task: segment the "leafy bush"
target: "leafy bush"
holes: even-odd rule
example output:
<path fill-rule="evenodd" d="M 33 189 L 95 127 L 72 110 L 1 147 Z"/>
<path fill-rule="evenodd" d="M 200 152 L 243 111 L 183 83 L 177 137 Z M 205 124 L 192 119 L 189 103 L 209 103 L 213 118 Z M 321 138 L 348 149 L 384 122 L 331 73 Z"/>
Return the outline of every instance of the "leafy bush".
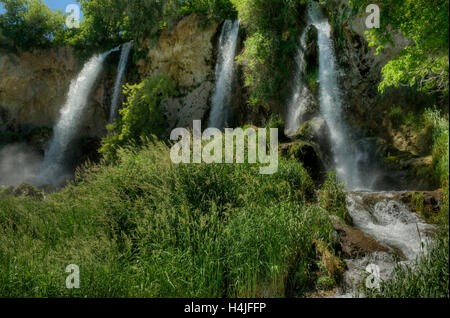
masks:
<path fill-rule="evenodd" d="M 250 104 L 256 106 L 263 105 L 272 99 L 278 98 L 284 82 L 290 74 L 289 69 L 293 53 L 297 47 L 297 37 L 299 30 L 297 23 L 300 7 L 306 1 L 276 0 L 231 0 L 238 12 L 239 17 L 247 33 L 247 37 L 244 44 L 245 48 L 241 55 L 237 57 L 237 62 L 244 66 L 245 85 L 250 89 Z"/>
<path fill-rule="evenodd" d="M 334 172 L 330 172 L 325 182 L 321 188 L 319 192 L 319 205 L 324 209 L 330 214 L 339 217 L 343 221 L 348 224 L 352 224 L 352 219 L 347 210 L 346 203 L 346 197 L 344 185 L 339 182 Z"/>
<path fill-rule="evenodd" d="M 449 66 L 448 62 L 449 50 L 449 44 L 448 40 L 449 34 L 449 0 L 413 0 L 397 1 L 383 0 L 378 2 L 380 9 L 380 28 L 374 29 L 367 33 L 370 45 L 377 47 L 377 54 L 392 41 L 393 36 L 399 32 L 407 38 L 412 39 L 411 44 L 407 46 L 394 58 L 383 67 L 383 80 L 378 88 L 383 92 L 387 86 L 411 86 L 428 93 L 436 92 L 448 95 L 449 80 Z M 351 0 L 352 9 L 365 10 L 366 6 L 372 2 L 368 0 Z"/>
<path fill-rule="evenodd" d="M 180 12 L 184 14 L 195 13 L 201 16 L 206 19 L 212 19 L 218 22 L 228 19 L 237 19 L 237 13 L 233 5 L 230 0 L 188 0 L 182 2 Z"/>
<path fill-rule="evenodd" d="M 175 83 L 166 76 L 161 75 L 144 79 L 140 84 L 132 85 L 128 84 L 125 86 L 124 93 L 127 99 L 123 109 L 119 111 L 120 115 L 113 124 L 108 127 L 111 133 L 103 139 L 102 146 L 100 150 L 108 160 L 115 158 L 117 147 L 132 143 L 138 146 L 142 137 L 147 137 L 154 135 L 161 137 L 167 130 L 167 123 L 164 119 L 165 108 L 164 104 L 167 98 L 176 94 Z"/>

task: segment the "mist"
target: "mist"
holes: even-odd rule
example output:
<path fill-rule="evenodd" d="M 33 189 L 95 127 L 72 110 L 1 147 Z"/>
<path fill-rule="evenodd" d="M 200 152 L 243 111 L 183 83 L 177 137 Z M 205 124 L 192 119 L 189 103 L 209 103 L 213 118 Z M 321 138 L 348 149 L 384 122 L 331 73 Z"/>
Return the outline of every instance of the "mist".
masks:
<path fill-rule="evenodd" d="M 32 183 L 38 173 L 43 161 L 43 156 L 31 147 L 23 143 L 12 144 L 7 145 L 0 149 L 0 186 L 4 186 L 17 185 L 23 183 Z"/>

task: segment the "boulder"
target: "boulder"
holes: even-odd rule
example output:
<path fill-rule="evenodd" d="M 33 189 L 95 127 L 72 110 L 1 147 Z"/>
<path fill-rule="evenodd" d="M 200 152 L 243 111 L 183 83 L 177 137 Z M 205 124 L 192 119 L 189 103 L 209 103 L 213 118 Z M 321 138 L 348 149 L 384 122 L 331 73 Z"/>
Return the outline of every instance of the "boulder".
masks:
<path fill-rule="evenodd" d="M 280 144 L 279 149 L 282 155 L 288 158 L 295 159 L 303 163 L 308 172 L 315 181 L 322 181 L 326 175 L 326 171 L 324 165 L 320 156 L 317 150 L 318 146 L 312 143 L 307 142 L 299 140 L 292 142 L 288 143 Z"/>
<path fill-rule="evenodd" d="M 304 73 L 306 74 L 314 71 L 318 69 L 319 63 L 318 35 L 318 32 L 316 27 L 310 24 L 307 28 L 305 42 L 305 56 Z"/>
<path fill-rule="evenodd" d="M 2 191 L 2 193 L 16 197 L 24 196 L 25 197 L 30 197 L 35 199 L 42 200 L 44 197 L 43 191 L 29 184 L 23 183 L 15 187 L 11 186 L 6 188 Z"/>
<path fill-rule="evenodd" d="M 336 218 L 332 219 L 333 226 L 337 234 L 338 240 L 344 257 L 347 258 L 353 259 L 364 256 L 364 255 L 379 251 L 380 252 L 387 252 L 390 250 L 388 248 L 381 245 L 374 239 L 368 235 L 361 231 L 343 223 Z"/>

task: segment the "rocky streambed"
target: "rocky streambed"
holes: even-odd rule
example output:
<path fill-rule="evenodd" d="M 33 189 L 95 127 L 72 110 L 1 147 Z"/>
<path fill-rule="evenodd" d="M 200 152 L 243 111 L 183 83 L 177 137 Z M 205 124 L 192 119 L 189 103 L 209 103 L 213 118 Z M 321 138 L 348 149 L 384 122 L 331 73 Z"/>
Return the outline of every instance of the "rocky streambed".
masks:
<path fill-rule="evenodd" d="M 425 220 L 431 218 L 433 213 L 439 211 L 440 191 L 433 192 L 351 192 L 347 194 L 347 209 L 353 221 L 353 226 L 346 225 L 337 220 L 333 221 L 346 265 L 346 269 L 338 292 L 332 297 L 348 297 L 361 296 L 358 291 L 361 284 L 367 284 L 366 280 L 369 275 L 373 275 L 375 279 L 373 288 L 379 281 L 389 279 L 397 265 L 413 265 L 418 257 L 427 251 L 427 246 L 431 241 L 436 227 Z"/>

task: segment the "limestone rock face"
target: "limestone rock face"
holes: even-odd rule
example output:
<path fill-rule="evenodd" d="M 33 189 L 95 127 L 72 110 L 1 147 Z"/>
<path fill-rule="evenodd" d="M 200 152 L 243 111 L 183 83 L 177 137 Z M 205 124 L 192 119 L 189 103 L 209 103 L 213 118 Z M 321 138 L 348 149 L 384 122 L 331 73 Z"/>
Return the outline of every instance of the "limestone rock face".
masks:
<path fill-rule="evenodd" d="M 2 130 L 12 125 L 53 126 L 58 115 L 59 109 L 64 102 L 71 79 L 76 75 L 79 67 L 71 49 L 67 48 L 59 48 L 61 49 L 41 50 L 37 50 L 33 52 L 26 52 L 19 55 L 11 54 L 0 54 L 0 107 L 3 111 L 8 113 L 9 122 L 2 122 L 0 125 Z"/>
<path fill-rule="evenodd" d="M 169 99 L 166 104 L 167 113 L 166 114 L 170 130 L 177 127 L 187 127 L 191 128 L 193 124 L 193 120 L 200 120 L 204 117 L 208 110 L 208 99 L 214 87 L 213 83 L 209 81 L 205 81 L 198 87 L 183 97 Z"/>
<path fill-rule="evenodd" d="M 161 74 L 169 75 L 179 86 L 188 87 L 201 83 L 210 78 L 214 75 L 213 40 L 217 32 L 218 24 L 212 21 L 205 29 L 200 25 L 200 19 L 195 15 L 190 15 L 182 20 L 171 30 L 164 31 L 155 45 L 148 41 L 148 46 L 149 52 L 145 60 L 138 61 L 139 71 L 142 75 L 147 76 Z"/>
<path fill-rule="evenodd" d="M 18 131 L 36 127 L 53 127 L 59 118 L 61 109 L 65 102 L 71 81 L 76 77 L 82 66 L 76 58 L 72 49 L 68 47 L 61 47 L 43 50 L 35 50 L 31 52 L 24 52 L 18 55 L 11 53 L 0 53 L 0 131 L 11 130 Z M 105 91 L 103 83 L 99 83 L 87 107 L 86 120 L 81 130 L 86 136 L 101 136 L 104 132 L 104 127 L 106 123 L 106 115 L 104 109 Z"/>
<path fill-rule="evenodd" d="M 142 77 L 164 74 L 170 76 L 176 83 L 182 97 L 173 98 L 168 101 L 166 105 L 167 110 L 166 114 L 170 129 L 177 127 L 191 127 L 193 120 L 206 120 L 209 108 L 209 100 L 214 88 L 214 69 L 216 53 L 214 49 L 216 37 L 218 30 L 218 23 L 210 22 L 206 28 L 202 27 L 200 18 L 194 14 L 184 17 L 172 30 L 165 30 L 155 44 L 148 40 L 147 46 L 149 51 L 147 57 L 137 62 L 139 72 Z"/>

